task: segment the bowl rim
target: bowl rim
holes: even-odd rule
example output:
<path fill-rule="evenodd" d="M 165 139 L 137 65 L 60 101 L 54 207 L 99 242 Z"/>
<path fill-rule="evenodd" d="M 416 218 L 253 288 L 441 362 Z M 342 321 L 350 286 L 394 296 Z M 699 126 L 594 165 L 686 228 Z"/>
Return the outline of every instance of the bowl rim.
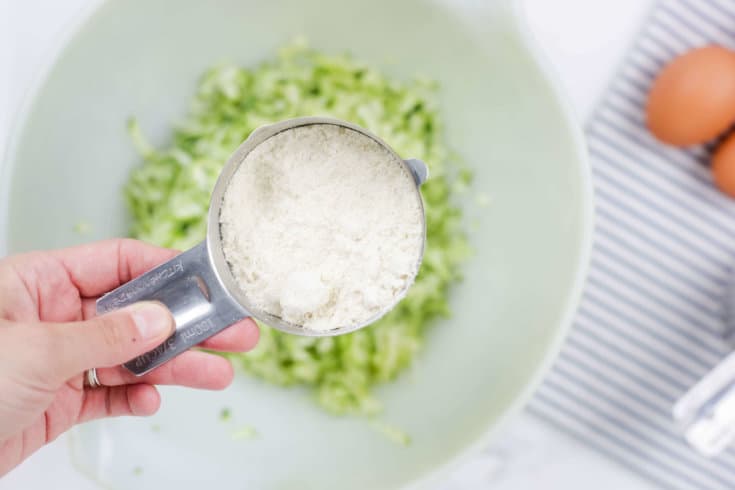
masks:
<path fill-rule="evenodd" d="M 521 0 L 497 0 L 501 14 L 507 17 L 509 26 L 532 63 L 538 70 L 539 77 L 546 83 L 559 115 L 559 124 L 566 130 L 576 155 L 577 179 L 581 188 L 581 221 L 579 229 L 579 252 L 575 266 L 575 276 L 566 298 L 561 318 L 556 324 L 552 340 L 547 344 L 545 352 L 513 400 L 499 417 L 469 443 L 444 461 L 436 468 L 405 483 L 401 488 L 408 490 L 421 488 L 447 477 L 472 455 L 477 453 L 517 415 L 530 399 L 557 357 L 572 326 L 574 316 L 581 299 L 588 271 L 592 249 L 592 240 L 595 217 L 593 188 L 588 154 L 582 128 L 555 70 L 531 30 Z M 35 67 L 29 84 L 9 118 L 5 138 L 5 148 L 0 159 L 0 258 L 7 256 L 10 191 L 14 170 L 10 164 L 17 153 L 20 138 L 25 129 L 39 92 L 65 50 L 80 29 L 109 0 L 90 0 L 49 40 Z M 108 487 L 98 474 L 89 470 L 75 455 L 74 446 L 78 437 L 74 429 L 69 431 L 67 438 L 72 466 L 82 475 L 102 487 Z"/>

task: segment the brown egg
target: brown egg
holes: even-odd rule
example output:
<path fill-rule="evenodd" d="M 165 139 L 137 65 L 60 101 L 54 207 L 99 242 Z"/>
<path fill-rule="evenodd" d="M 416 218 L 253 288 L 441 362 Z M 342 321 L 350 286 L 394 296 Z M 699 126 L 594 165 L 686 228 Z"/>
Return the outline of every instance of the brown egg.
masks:
<path fill-rule="evenodd" d="M 716 137 L 735 122 L 735 53 L 719 46 L 712 45 L 693 50 L 675 59 L 662 70 L 651 87 L 646 110 L 648 127 L 657 138 L 666 143 L 679 146 L 686 146 L 702 143 Z"/>
<path fill-rule="evenodd" d="M 735 134 L 732 134 L 721 143 L 716 150 L 713 156 L 711 169 L 713 174 L 715 184 L 723 192 L 735 198 Z"/>

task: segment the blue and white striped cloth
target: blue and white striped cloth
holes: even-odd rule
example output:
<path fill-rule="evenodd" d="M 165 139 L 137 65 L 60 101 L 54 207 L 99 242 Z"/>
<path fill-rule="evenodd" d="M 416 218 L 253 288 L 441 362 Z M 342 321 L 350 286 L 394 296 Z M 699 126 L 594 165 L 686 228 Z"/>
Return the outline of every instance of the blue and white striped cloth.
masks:
<path fill-rule="evenodd" d="M 735 449 L 730 449 L 715 459 L 702 458 L 686 444 L 671 418 L 672 404 L 733 349 L 727 315 L 730 281 L 735 280 L 735 202 L 714 190 L 707 165 L 711 147 L 683 150 L 666 147 L 653 139 L 644 126 L 644 107 L 647 91 L 655 74 L 667 61 L 693 47 L 715 43 L 735 48 L 735 0 L 662 0 L 657 2 L 636 42 L 586 128 L 596 195 L 596 225 L 594 250 L 586 289 L 565 348 L 529 406 L 532 412 L 668 489 L 735 489 Z"/>

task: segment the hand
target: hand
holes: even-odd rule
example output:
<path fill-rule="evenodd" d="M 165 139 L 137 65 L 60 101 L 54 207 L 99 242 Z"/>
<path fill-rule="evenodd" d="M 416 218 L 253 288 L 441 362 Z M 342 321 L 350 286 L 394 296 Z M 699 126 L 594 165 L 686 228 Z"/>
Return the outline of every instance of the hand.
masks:
<path fill-rule="evenodd" d="M 135 377 L 119 365 L 155 347 L 165 340 L 173 331 L 173 320 L 167 309 L 158 303 L 142 303 L 101 316 L 95 316 L 95 298 L 174 256 L 176 252 L 131 240 L 112 240 L 58 251 L 29 253 L 0 260 L 0 477 L 37 450 L 76 424 L 96 418 L 125 415 L 147 416 L 157 412 L 161 401 L 154 384 L 173 384 L 206 389 L 223 389 L 231 383 L 234 375 L 230 361 L 217 355 L 195 350 L 186 352 L 143 377 Z M 255 346 L 259 331 L 252 320 L 246 319 L 203 342 L 202 347 L 224 351 L 246 351 Z M 95 367 L 102 387 L 91 389 L 83 385 L 83 372 Z"/>

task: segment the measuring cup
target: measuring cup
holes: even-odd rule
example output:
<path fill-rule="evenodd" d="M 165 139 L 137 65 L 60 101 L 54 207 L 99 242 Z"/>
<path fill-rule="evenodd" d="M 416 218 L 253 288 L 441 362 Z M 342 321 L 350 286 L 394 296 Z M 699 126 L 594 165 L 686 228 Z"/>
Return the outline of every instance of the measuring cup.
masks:
<path fill-rule="evenodd" d="M 277 134 L 300 126 L 329 124 L 351 129 L 371 138 L 385 148 L 413 176 L 419 201 L 423 207 L 418 188 L 426 180 L 428 173 L 424 163 L 415 159 L 403 160 L 381 139 L 362 128 L 340 120 L 321 117 L 303 117 L 284 121 L 256 129 L 238 148 L 229 159 L 219 177 L 212 193 L 208 215 L 207 235 L 204 241 L 174 258 L 99 298 L 96 304 L 97 313 L 101 314 L 144 300 L 161 302 L 171 311 L 176 325 L 175 332 L 158 347 L 124 364 L 124 367 L 136 375 L 143 375 L 243 318 L 252 317 L 280 331 L 303 336 L 331 336 L 349 333 L 372 323 L 389 311 L 402 299 L 415 278 L 415 274 L 394 301 L 373 317 L 360 324 L 348 325 L 325 331 L 310 330 L 291 323 L 253 307 L 235 281 L 222 249 L 220 227 L 220 210 L 224 195 L 231 178 L 250 151 L 267 139 Z M 425 218 L 422 206 L 421 211 L 425 237 Z M 424 245 L 422 241 L 419 264 L 422 258 Z"/>

